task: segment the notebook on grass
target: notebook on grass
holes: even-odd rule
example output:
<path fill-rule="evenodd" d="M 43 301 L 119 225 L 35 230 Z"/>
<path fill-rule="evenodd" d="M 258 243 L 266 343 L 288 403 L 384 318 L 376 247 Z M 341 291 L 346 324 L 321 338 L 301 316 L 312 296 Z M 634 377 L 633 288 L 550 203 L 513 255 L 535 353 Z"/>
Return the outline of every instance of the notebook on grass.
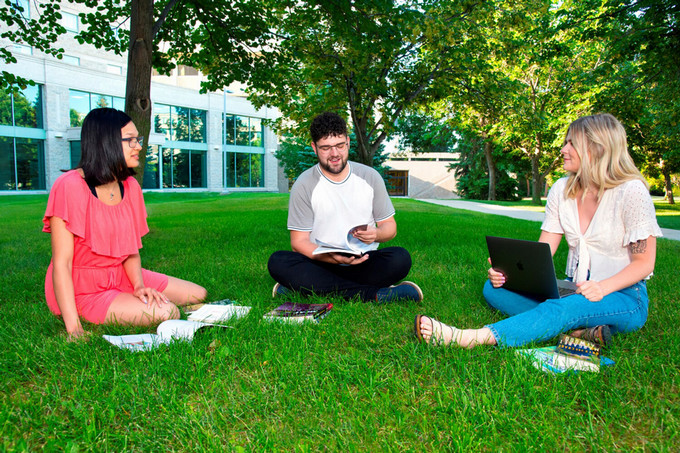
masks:
<path fill-rule="evenodd" d="M 546 243 L 490 236 L 486 236 L 488 249 L 493 268 L 505 274 L 506 282 L 502 287 L 515 291 L 529 294 L 539 300 L 554 299 L 574 294 L 577 288 L 575 283 L 563 280 L 558 280 L 555 275 L 550 246 Z"/>

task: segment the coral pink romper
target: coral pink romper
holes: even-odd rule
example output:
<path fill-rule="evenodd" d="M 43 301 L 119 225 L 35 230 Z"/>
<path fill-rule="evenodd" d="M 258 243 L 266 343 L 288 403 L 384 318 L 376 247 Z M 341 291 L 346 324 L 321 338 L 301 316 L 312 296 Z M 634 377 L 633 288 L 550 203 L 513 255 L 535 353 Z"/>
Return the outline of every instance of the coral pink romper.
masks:
<path fill-rule="evenodd" d="M 53 215 L 64 220 L 66 227 L 74 236 L 74 249 L 72 270 L 76 307 L 80 316 L 90 322 L 100 324 L 104 322 L 111 302 L 122 292 L 131 294 L 134 290 L 122 265 L 127 257 L 137 253 L 142 246 L 141 237 L 149 231 L 146 219 L 146 211 L 140 186 L 134 178 L 130 177 L 123 182 L 124 190 L 123 200 L 116 205 L 110 206 L 103 203 L 91 193 L 85 181 L 76 170 L 72 170 L 59 177 L 51 189 L 43 222 L 43 232 L 50 232 L 49 220 Z M 57 315 L 61 314 L 54 293 L 52 274 L 53 265 L 50 261 L 45 280 L 45 294 L 48 308 Z M 144 286 L 162 291 L 167 287 L 168 279 L 166 275 L 142 269 Z"/>

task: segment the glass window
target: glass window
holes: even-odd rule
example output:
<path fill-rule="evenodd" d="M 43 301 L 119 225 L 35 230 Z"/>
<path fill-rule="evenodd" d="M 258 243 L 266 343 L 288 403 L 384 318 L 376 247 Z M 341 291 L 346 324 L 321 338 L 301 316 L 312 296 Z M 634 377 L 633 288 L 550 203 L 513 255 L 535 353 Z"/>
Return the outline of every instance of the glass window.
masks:
<path fill-rule="evenodd" d="M 225 126 L 226 128 L 224 136 L 225 144 L 231 144 L 231 145 L 235 144 L 235 115 L 226 115 Z"/>
<path fill-rule="evenodd" d="M 236 153 L 228 152 L 223 153 L 224 158 L 225 172 L 224 171 L 225 177 L 225 187 L 235 187 L 235 157 Z"/>
<path fill-rule="evenodd" d="M 236 187 L 250 187 L 250 155 L 246 153 L 237 153 L 236 158 L 235 166 L 236 176 Z"/>
<path fill-rule="evenodd" d="M 258 118 L 250 118 L 250 146 L 261 147 L 263 146 L 262 137 L 262 120 Z"/>
<path fill-rule="evenodd" d="M 250 154 L 251 164 L 250 169 L 251 167 L 250 183 L 250 187 L 264 187 L 264 154 Z"/>
<path fill-rule="evenodd" d="M 257 187 L 264 187 L 264 154 L 224 152 L 223 155 L 225 187 L 230 188 Z"/>
<path fill-rule="evenodd" d="M 171 140 L 170 133 L 171 128 L 170 119 L 170 106 L 159 104 L 154 105 L 154 130 L 156 133 L 160 133 L 164 134 L 166 140 Z"/>
<path fill-rule="evenodd" d="M 62 17 L 60 22 L 63 27 L 68 31 L 76 33 L 79 31 L 78 16 L 74 14 L 62 11 L 61 12 Z"/>
<path fill-rule="evenodd" d="M 69 105 L 70 127 L 81 127 L 84 117 L 93 109 L 103 107 L 115 108 L 122 111 L 125 111 L 125 99 L 120 97 L 116 97 L 108 95 L 84 92 L 75 90 L 70 90 L 69 95 Z"/>
<path fill-rule="evenodd" d="M 121 66 L 108 64 L 106 69 L 107 73 L 118 75 L 122 75 L 122 68 Z"/>
<path fill-rule="evenodd" d="M 25 89 L 21 90 L 21 93 L 14 93 L 14 117 L 16 126 L 32 128 L 43 128 L 42 113 L 42 108 L 41 91 L 40 86 L 30 86 Z"/>
<path fill-rule="evenodd" d="M 80 59 L 81 58 L 68 55 L 63 55 L 62 59 L 65 63 L 70 64 L 76 66 L 80 66 Z"/>
<path fill-rule="evenodd" d="M 4 91 L 0 92 L 0 124 L 5 125 L 32 128 L 43 128 L 42 113 L 42 103 L 40 86 L 30 86 L 16 93 L 10 94 Z"/>
<path fill-rule="evenodd" d="M 263 147 L 263 128 L 262 119 L 233 115 L 223 115 L 223 144 L 258 147 Z"/>
<path fill-rule="evenodd" d="M 190 111 L 191 129 L 191 141 L 199 143 L 206 143 L 206 118 L 207 112 L 203 110 L 193 109 Z"/>
<path fill-rule="evenodd" d="M 236 117 L 236 145 L 242 145 L 247 146 L 250 144 L 249 131 L 249 118 L 245 117 Z"/>
<path fill-rule="evenodd" d="M 193 150 L 192 149 L 190 158 L 191 174 L 191 179 L 190 183 L 192 188 L 207 188 L 207 165 L 206 152 Z"/>
<path fill-rule="evenodd" d="M 16 138 L 16 145 L 17 184 L 17 190 L 45 190 L 45 182 L 44 173 L 45 175 L 44 160 L 43 141 L 30 139 Z"/>
<path fill-rule="evenodd" d="M 24 45 L 15 43 L 14 45 L 13 43 L 13 52 L 26 55 L 32 55 L 33 51 L 31 46 Z"/>
<path fill-rule="evenodd" d="M 13 108 L 12 104 L 13 98 L 12 94 L 7 92 L 4 90 L 0 90 L 0 125 L 13 126 Z"/>
<path fill-rule="evenodd" d="M 113 97 L 113 108 L 114 108 L 121 111 L 125 111 L 125 99 L 123 98 L 117 97 Z"/>
<path fill-rule="evenodd" d="M 174 149 L 172 153 L 172 176 L 173 180 L 172 183 L 174 188 L 191 188 L 190 179 L 190 153 L 188 150 Z"/>
<path fill-rule="evenodd" d="M 175 141 L 182 141 L 198 143 L 206 143 L 206 123 L 207 111 L 176 106 L 171 106 L 160 104 L 155 104 L 154 109 L 154 123 L 155 131 L 165 135 L 166 140 Z"/>
<path fill-rule="evenodd" d="M 71 127 L 80 127 L 84 118 L 90 110 L 90 93 L 85 92 L 70 90 L 69 109 L 70 123 Z"/>
<path fill-rule="evenodd" d="M 45 190 L 45 185 L 44 152 L 43 141 L 31 139 L 7 137 L 0 137 L 0 190 Z"/>
<path fill-rule="evenodd" d="M 207 187 L 207 160 L 205 151 L 164 148 L 162 154 L 163 172 L 163 188 L 203 188 Z"/>
<path fill-rule="evenodd" d="M 29 0 L 14 0 L 12 3 L 18 13 L 20 13 L 24 18 L 29 19 L 30 19 L 31 15 L 30 14 L 30 7 Z"/>
<path fill-rule="evenodd" d="M 73 141 L 69 142 L 70 150 L 70 156 L 71 168 L 76 168 L 80 162 L 81 156 L 82 155 L 81 148 L 81 140 L 76 140 L 78 141 Z"/>
<path fill-rule="evenodd" d="M 111 108 L 113 105 L 113 101 L 112 96 L 103 95 L 99 94 L 91 94 L 91 105 L 92 109 L 99 108 Z"/>
<path fill-rule="evenodd" d="M 147 151 L 143 182 L 143 188 L 148 189 L 157 189 L 161 187 L 159 177 L 160 172 L 159 163 L 159 145 L 149 145 Z"/>
<path fill-rule="evenodd" d="M 0 190 L 15 190 L 15 180 L 14 137 L 0 137 Z"/>
<path fill-rule="evenodd" d="M 171 110 L 171 116 L 173 132 L 172 134 L 172 140 L 177 141 L 190 141 L 189 128 L 189 110 L 191 109 L 173 106 Z"/>

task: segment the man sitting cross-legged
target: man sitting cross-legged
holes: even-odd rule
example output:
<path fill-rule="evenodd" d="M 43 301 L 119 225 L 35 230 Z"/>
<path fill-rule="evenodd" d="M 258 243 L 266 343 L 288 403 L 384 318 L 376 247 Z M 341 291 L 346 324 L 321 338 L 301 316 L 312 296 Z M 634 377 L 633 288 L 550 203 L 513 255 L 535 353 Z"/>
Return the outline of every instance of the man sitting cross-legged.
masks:
<path fill-rule="evenodd" d="M 420 287 L 410 282 L 395 284 L 408 275 L 411 265 L 411 255 L 402 247 L 386 247 L 378 250 L 378 244 L 391 240 L 396 234 L 395 211 L 381 176 L 373 168 L 354 162 L 348 162 L 349 142 L 346 122 L 337 114 L 326 112 L 314 118 L 310 128 L 313 148 L 318 158 L 318 164 L 302 173 L 292 187 L 289 205 L 288 223 L 293 251 L 278 251 L 272 254 L 268 263 L 269 272 L 277 283 L 274 287 L 273 295 L 284 294 L 292 290 L 305 294 L 336 294 L 346 299 L 359 296 L 361 300 L 384 302 L 400 299 L 420 301 L 423 297 Z M 349 233 L 349 241 L 358 241 L 370 250 L 360 255 L 333 252 L 318 254 L 313 253 L 321 243 L 339 247 L 347 243 Z"/>

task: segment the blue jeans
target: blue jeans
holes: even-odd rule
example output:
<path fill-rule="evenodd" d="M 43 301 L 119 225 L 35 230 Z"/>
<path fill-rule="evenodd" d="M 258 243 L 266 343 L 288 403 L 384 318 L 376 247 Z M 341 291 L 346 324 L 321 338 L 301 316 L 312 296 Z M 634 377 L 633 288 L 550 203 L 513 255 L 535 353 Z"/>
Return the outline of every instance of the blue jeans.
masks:
<path fill-rule="evenodd" d="M 499 346 L 504 347 L 522 346 L 533 341 L 544 341 L 569 330 L 600 325 L 609 325 L 613 333 L 634 331 L 642 327 L 647 320 L 648 308 L 648 298 L 646 284 L 644 280 L 631 286 L 605 296 L 600 302 L 592 302 L 580 294 L 576 294 L 559 299 L 549 299 L 541 303 L 529 297 L 503 288 L 494 288 L 488 280 L 484 285 L 483 295 L 490 306 L 510 316 L 509 318 L 484 326 L 491 330 Z"/>

